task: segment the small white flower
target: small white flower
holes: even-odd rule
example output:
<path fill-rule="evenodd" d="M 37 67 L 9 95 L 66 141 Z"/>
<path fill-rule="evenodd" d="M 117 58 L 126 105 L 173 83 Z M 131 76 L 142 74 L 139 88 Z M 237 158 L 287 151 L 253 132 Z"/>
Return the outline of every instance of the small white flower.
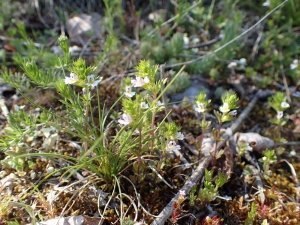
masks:
<path fill-rule="evenodd" d="M 230 111 L 229 106 L 227 102 L 224 102 L 222 106 L 220 106 L 220 110 L 222 113 L 226 113 Z"/>
<path fill-rule="evenodd" d="M 183 37 L 184 45 L 189 45 L 190 40 L 189 39 L 186 33 L 185 33 Z"/>
<path fill-rule="evenodd" d="M 46 168 L 46 172 L 49 173 L 50 173 L 54 172 L 55 168 L 52 166 L 50 166 Z"/>
<path fill-rule="evenodd" d="M 157 107 L 165 107 L 165 104 L 162 102 L 158 100 L 157 105 Z"/>
<path fill-rule="evenodd" d="M 297 155 L 295 150 L 294 149 L 290 151 L 290 155 L 292 156 L 296 156 Z"/>
<path fill-rule="evenodd" d="M 298 68 L 298 60 L 296 59 L 292 61 L 294 62 L 291 64 L 290 65 L 290 69 L 293 70 L 297 68 Z"/>
<path fill-rule="evenodd" d="M 229 114 L 233 116 L 236 116 L 237 114 L 237 110 L 234 110 L 229 113 Z"/>
<path fill-rule="evenodd" d="M 186 194 L 185 190 L 179 190 L 179 195 L 184 197 Z"/>
<path fill-rule="evenodd" d="M 182 133 L 183 132 L 177 132 L 175 136 L 177 140 L 184 140 L 185 137 L 184 136 Z"/>
<path fill-rule="evenodd" d="M 205 107 L 203 103 L 197 103 L 196 107 L 194 107 L 194 109 L 196 112 L 203 113 L 205 111 Z"/>
<path fill-rule="evenodd" d="M 35 171 L 31 171 L 30 174 L 30 176 L 32 180 L 36 178 L 36 172 Z"/>
<path fill-rule="evenodd" d="M 277 113 L 277 117 L 276 115 L 277 119 L 281 119 L 283 116 L 283 112 L 282 111 L 278 111 Z"/>
<path fill-rule="evenodd" d="M 281 105 L 282 108 L 288 108 L 290 105 L 286 102 L 282 102 Z"/>
<path fill-rule="evenodd" d="M 127 97 L 131 98 L 132 97 L 136 94 L 136 92 L 132 92 L 132 86 L 126 86 L 125 89 L 125 93 L 124 93 Z"/>
<path fill-rule="evenodd" d="M 173 140 L 172 140 L 168 143 L 167 148 L 168 151 L 173 151 L 180 150 L 181 149 L 180 145 L 176 145 L 176 142 Z"/>
<path fill-rule="evenodd" d="M 159 107 L 164 106 L 164 102 L 163 104 L 160 100 L 157 102 L 157 107 Z"/>
<path fill-rule="evenodd" d="M 87 86 L 96 87 L 98 84 L 102 79 L 102 76 L 99 80 L 95 80 L 95 76 L 92 74 L 88 76 L 87 77 L 87 83 L 86 84 Z"/>
<path fill-rule="evenodd" d="M 130 115 L 124 113 L 121 117 L 122 118 L 118 120 L 119 123 L 125 125 L 126 125 L 130 124 L 133 120 Z"/>
<path fill-rule="evenodd" d="M 157 111 L 158 110 L 160 111 L 163 110 L 165 106 L 164 103 L 163 103 L 160 101 L 159 100 L 156 104 Z"/>
<path fill-rule="evenodd" d="M 144 109 L 148 109 L 149 107 L 149 105 L 145 102 L 141 102 L 140 105 L 141 108 Z"/>
<path fill-rule="evenodd" d="M 192 40 L 193 44 L 194 42 L 195 44 L 200 42 L 200 39 L 196 37 L 197 38 L 193 38 Z"/>
<path fill-rule="evenodd" d="M 241 58 L 239 61 L 239 64 L 245 66 L 247 65 L 247 62 L 245 58 Z"/>
<path fill-rule="evenodd" d="M 227 67 L 228 68 L 233 68 L 237 67 L 237 63 L 235 62 L 230 62 Z"/>
<path fill-rule="evenodd" d="M 144 79 L 138 76 L 136 76 L 136 79 L 131 80 L 131 84 L 132 83 L 134 87 L 140 87 L 144 86 L 144 85 L 149 83 L 150 81 L 148 77 L 146 76 Z"/>
<path fill-rule="evenodd" d="M 71 72 L 70 77 L 65 77 L 65 81 L 64 79 L 65 84 L 73 84 L 77 82 L 78 80 L 79 82 L 79 79 L 77 75 L 75 73 Z"/>
<path fill-rule="evenodd" d="M 266 0 L 262 5 L 262 6 L 269 7 L 270 5 L 270 0 Z"/>
<path fill-rule="evenodd" d="M 15 104 L 13 105 L 14 111 L 16 111 L 17 112 L 24 109 L 25 107 L 25 105 L 23 105 L 19 106 Z"/>

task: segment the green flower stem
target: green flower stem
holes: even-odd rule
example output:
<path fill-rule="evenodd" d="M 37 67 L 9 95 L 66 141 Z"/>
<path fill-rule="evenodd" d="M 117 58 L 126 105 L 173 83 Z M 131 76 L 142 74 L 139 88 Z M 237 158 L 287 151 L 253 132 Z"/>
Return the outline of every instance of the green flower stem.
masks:
<path fill-rule="evenodd" d="M 278 144 L 279 141 L 281 137 L 281 131 L 280 133 L 281 128 L 281 124 L 280 123 L 277 127 L 277 138 L 275 138 L 274 145 L 274 150 L 276 151 Z"/>
<path fill-rule="evenodd" d="M 216 157 L 217 149 L 220 138 L 220 132 L 222 125 L 222 121 L 219 121 L 218 131 L 217 136 L 217 138 L 215 142 L 215 146 L 213 155 L 212 160 L 212 165 L 215 165 L 216 161 Z"/>
<path fill-rule="evenodd" d="M 154 144 L 155 138 L 154 140 L 155 130 L 155 124 L 156 110 L 152 113 L 151 126 L 151 138 L 152 136 L 151 148 L 150 155 L 152 155 L 154 150 Z M 157 98 L 157 93 L 154 93 L 154 100 L 158 99 Z"/>
<path fill-rule="evenodd" d="M 165 155 L 165 151 L 162 151 L 162 153 L 157 164 L 156 170 L 159 171 L 160 171 L 160 168 L 163 162 L 163 158 L 164 160 L 166 153 Z M 153 181 L 155 184 L 158 177 L 155 173 L 155 176 Z"/>
<path fill-rule="evenodd" d="M 139 133 L 139 152 L 137 160 L 138 165 L 137 170 L 137 174 L 138 174 L 137 178 L 137 182 L 139 183 L 140 173 L 140 168 L 142 159 L 141 158 L 141 154 L 139 153 L 142 153 L 142 128 L 140 128 L 138 129 Z"/>
<path fill-rule="evenodd" d="M 157 164 L 157 171 L 160 171 L 161 170 L 161 166 L 166 155 L 166 149 L 165 151 L 166 145 L 164 144 L 161 146 L 163 150 L 162 149 L 162 154 L 160 156 L 159 160 Z M 169 143 L 170 139 L 168 138 L 165 143 Z M 156 177 L 155 176 L 154 182 L 156 181 Z"/>
<path fill-rule="evenodd" d="M 202 145 L 204 137 L 204 136 L 206 129 L 204 128 L 202 128 L 202 132 L 200 137 L 199 144 L 200 148 L 199 146 L 199 153 L 198 158 L 200 161 L 201 156 L 200 152 L 202 149 Z M 206 119 L 206 115 L 204 111 L 203 113 L 203 120 L 205 123 Z"/>
<path fill-rule="evenodd" d="M 88 126 L 89 110 L 89 103 L 87 103 L 85 109 L 85 117 L 86 121 L 85 122 L 85 129 L 86 135 L 88 138 Z M 89 141 L 86 141 L 85 146 L 85 152 L 87 152 L 89 147 L 88 142 Z"/>

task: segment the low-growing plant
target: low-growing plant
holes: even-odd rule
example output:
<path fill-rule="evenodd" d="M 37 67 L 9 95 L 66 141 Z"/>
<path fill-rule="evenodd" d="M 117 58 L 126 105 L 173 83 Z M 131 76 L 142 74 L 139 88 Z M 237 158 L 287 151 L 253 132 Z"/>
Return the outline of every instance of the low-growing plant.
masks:
<path fill-rule="evenodd" d="M 246 225 L 252 225 L 254 222 L 257 215 L 258 204 L 254 202 L 251 204 L 251 208 L 249 212 L 248 211 L 248 216 L 245 222 Z"/>
<path fill-rule="evenodd" d="M 41 109 L 41 113 L 27 116 L 24 110 L 21 109 L 11 114 L 9 126 L 6 133 L 1 141 L 1 150 L 11 155 L 16 154 L 21 155 L 25 153 L 32 153 L 33 149 L 28 146 L 20 152 L 16 148 L 20 140 L 30 141 L 34 140 L 38 129 L 50 127 L 55 127 L 58 132 L 60 130 L 78 138 L 82 143 L 84 151 L 81 152 L 82 160 L 81 158 L 82 166 L 87 166 L 93 171 L 107 179 L 112 179 L 112 175 L 118 173 L 124 164 L 125 160 L 125 149 L 114 152 L 113 146 L 106 146 L 103 138 L 105 134 L 105 125 L 108 115 L 101 111 L 99 92 L 97 101 L 99 104 L 98 119 L 97 126 L 93 116 L 91 116 L 91 102 L 94 97 L 92 91 L 100 82 L 102 78 L 96 78 L 92 73 L 95 71 L 96 67 L 86 65 L 85 61 L 81 59 L 70 61 L 69 44 L 67 38 L 62 36 L 59 39 L 60 46 L 64 53 L 64 56 L 58 56 L 56 62 L 60 63 L 61 73 L 49 74 L 39 67 L 35 61 L 24 59 L 20 57 L 16 57 L 16 61 L 21 65 L 29 79 L 23 78 L 15 79 L 14 75 L 7 71 L 2 73 L 2 78 L 5 82 L 14 87 L 22 94 L 24 94 L 24 83 L 29 83 L 45 88 L 55 88 L 63 99 L 59 100 L 65 105 L 64 115 L 68 115 L 67 119 L 35 103 L 30 99 L 24 95 L 30 103 Z M 65 68 L 68 68 L 70 75 L 63 78 L 62 73 L 66 73 Z M 81 93 L 77 93 L 71 85 L 76 86 L 81 89 Z M 88 159 L 85 157 L 95 153 L 97 157 Z M 98 162 L 102 165 L 99 170 L 95 171 Z M 101 141 L 102 145 L 93 145 Z"/>
<path fill-rule="evenodd" d="M 226 174 L 222 172 L 218 172 L 217 177 L 214 182 L 215 183 L 212 182 L 213 170 L 209 171 L 206 168 L 205 173 L 204 188 L 200 190 L 199 194 L 198 195 L 198 199 L 202 202 L 208 203 L 212 201 L 217 197 L 218 193 L 218 189 L 228 182 Z"/>
<path fill-rule="evenodd" d="M 274 150 L 270 150 L 268 149 L 263 152 L 263 157 L 260 159 L 258 160 L 261 161 L 263 164 L 263 171 L 265 176 L 267 176 L 271 173 L 270 166 L 272 164 L 276 162 L 277 162 L 277 158 L 276 157 L 275 152 Z"/>
<path fill-rule="evenodd" d="M 136 222 L 138 214 L 136 208 L 135 219 L 130 218 L 123 204 L 124 199 L 133 200 L 122 192 L 123 187 L 119 181 L 120 174 L 126 174 L 128 182 L 139 187 L 146 178 L 165 179 L 160 174 L 170 162 L 169 154 L 178 153 L 181 147 L 177 142 L 185 138 L 178 124 L 167 121 L 167 116 L 157 119 L 166 106 L 161 97 L 166 93 L 176 93 L 182 91 L 191 84 L 188 73 L 183 72 L 183 68 L 174 67 L 174 71 L 168 71 L 170 80 L 158 76 L 159 63 L 172 67 L 172 63 L 183 62 L 187 57 L 196 58 L 195 63 L 187 64 L 189 73 L 208 73 L 212 80 L 218 80 L 222 75 L 224 65 L 215 62 L 231 62 L 237 55 L 240 45 L 235 42 L 227 45 L 238 34 L 243 18 L 241 11 L 234 13 L 237 1 L 227 0 L 222 3 L 224 15 L 215 16 L 213 12 L 216 1 L 212 1 L 208 9 L 203 7 L 200 0 L 192 4 L 185 1 L 173 2 L 176 14 L 170 21 L 174 21 L 173 28 L 191 23 L 198 26 L 190 28 L 205 34 L 203 39 L 216 35 L 220 35 L 221 42 L 215 45 L 201 61 L 196 61 L 201 58 L 198 47 L 188 47 L 188 41 L 194 44 L 199 42 L 198 33 L 193 37 L 171 29 L 150 32 L 148 38 L 143 38 L 140 45 L 140 51 L 143 57 L 150 60 L 141 60 L 137 66 L 134 76 L 123 78 L 118 99 L 108 109 L 99 92 L 100 86 L 104 83 L 99 75 L 107 56 L 116 52 L 118 40 L 114 28 L 114 21 L 119 19 L 118 15 L 122 7 L 120 0 L 110 2 L 105 0 L 106 9 L 104 23 L 109 35 L 97 59 L 101 64 L 90 65 L 82 58 L 74 59 L 69 52 L 70 46 L 67 38 L 63 35 L 57 40 L 64 54 L 58 56 L 51 53 L 42 45 L 37 48 L 33 41 L 28 37 L 24 23 L 18 24 L 18 29 L 12 35 L 20 35 L 23 39 L 15 38 L 10 43 L 20 53 L 14 55 L 13 59 L 23 70 L 25 74 L 17 73 L 5 69 L 1 70 L 1 80 L 13 87 L 23 96 L 28 103 L 25 107 L 15 105 L 8 116 L 8 124 L 0 139 L 0 150 L 7 156 L 1 161 L 3 167 L 15 170 L 19 176 L 30 175 L 31 180 L 37 180 L 35 171 L 38 167 L 37 159 L 43 158 L 48 164 L 44 175 L 31 193 L 36 193 L 37 187 L 51 176 L 61 173 L 61 178 L 68 179 L 77 171 L 86 170 L 91 172 L 105 184 L 100 187 L 113 192 L 110 198 L 115 198 L 117 215 L 121 224 L 141 224 Z M 297 19 L 293 14 L 290 22 L 278 16 L 274 20 L 283 20 L 287 23 L 264 36 L 263 47 L 266 51 L 258 62 L 252 67 L 245 68 L 248 78 L 254 78 L 266 63 L 272 61 L 259 81 L 263 85 L 269 85 L 274 79 L 265 75 L 274 73 L 274 77 L 278 78 L 279 72 L 286 72 L 284 68 L 290 64 L 289 75 L 299 84 L 298 60 L 294 59 L 298 52 L 298 48 L 285 55 L 277 54 L 295 43 L 296 38 L 289 29 Z M 202 115 L 202 119 L 199 123 L 203 134 L 195 140 L 200 159 L 203 154 L 211 156 L 213 166 L 217 165 L 216 161 L 224 153 L 217 148 L 222 140 L 221 129 L 225 122 L 233 121 L 237 113 L 239 99 L 235 93 L 227 92 L 222 96 L 222 104 L 219 110 L 213 110 L 219 125 L 212 130 L 214 141 L 213 152 L 203 152 L 204 147 L 203 142 L 205 133 L 209 131 L 211 122 L 206 119 L 210 101 L 202 92 L 196 98 L 194 110 Z M 276 150 L 265 150 L 260 160 L 263 164 L 264 175 L 269 174 L 271 164 L 277 161 L 275 152 L 278 148 L 278 143 L 283 141 L 280 130 L 288 120 L 282 115 L 289 106 L 285 97 L 281 92 L 269 99 L 270 104 L 278 114 L 270 122 L 277 126 L 277 132 L 274 137 Z M 219 190 L 228 180 L 227 174 L 219 171 L 214 179 L 214 170 L 210 171 L 206 169 L 203 188 L 196 194 L 197 188 L 194 184 L 189 195 L 189 206 L 194 206 L 198 200 L 207 205 L 218 197 Z M 59 110 L 52 109 L 37 102 L 28 94 L 29 90 L 52 90 L 59 95 Z M 170 221 L 176 224 L 184 212 L 185 192 L 180 190 L 178 199 L 172 206 Z M 253 224 L 256 220 L 257 209 L 259 219 L 264 219 L 269 208 L 253 202 L 245 224 Z M 25 208 L 32 218 L 32 224 L 36 221 L 35 209 L 17 201 L 10 205 Z M 223 220 L 216 215 L 205 217 L 201 224 L 221 224 Z M 76 150 L 71 154 L 64 152 L 64 146 L 60 141 L 71 143 Z M 67 161 L 67 166 L 59 168 L 51 166 L 56 158 Z M 7 213 L 6 202 L 0 199 L 4 206 L 0 208 L 0 215 Z M 160 30 L 166 23 L 157 20 L 156 25 Z M 288 31 L 288 38 L 281 42 L 284 31 Z M 247 150 L 246 146 L 239 146 L 241 155 Z M 119 103 L 122 107 L 121 112 L 114 111 Z M 140 208 L 140 195 L 136 193 Z M 115 194 L 116 186 L 119 193 Z M 2 20 L 0 15 L 0 30 Z M 272 20 L 267 26 L 272 26 Z M 25 51 L 30 52 L 24 56 Z M 108 202 L 104 210 L 109 206 Z"/>
<path fill-rule="evenodd" d="M 240 106 L 236 105 L 239 100 L 236 94 L 234 93 L 226 92 L 222 97 L 222 99 L 223 105 L 219 107 L 220 112 L 214 110 L 214 113 L 219 123 L 218 129 L 213 129 L 213 136 L 216 142 L 215 145 L 213 156 L 213 165 L 216 159 L 218 143 L 222 140 L 220 135 L 221 133 L 221 128 L 223 123 L 225 122 L 232 121 L 235 117 L 237 115 L 237 111 L 236 109 Z"/>
<path fill-rule="evenodd" d="M 208 105 L 210 104 L 211 100 L 207 100 L 206 98 L 206 94 L 202 93 L 200 93 L 196 98 L 196 100 L 194 110 L 198 113 L 204 114 L 203 115 L 203 117 L 200 123 L 199 123 L 202 130 L 200 141 L 199 139 L 196 144 L 198 150 L 201 151 L 203 146 L 202 145 L 203 140 L 206 132 L 209 128 L 211 124 L 211 122 L 210 121 L 206 121 L 206 113 L 208 109 Z M 200 158 L 200 153 L 199 156 Z"/>
<path fill-rule="evenodd" d="M 122 94 L 115 104 L 109 109 L 102 108 L 102 103 L 97 87 L 101 82 L 101 78 L 93 73 L 98 69 L 93 66 L 88 66 L 84 60 L 80 58 L 74 60 L 70 58 L 68 40 L 64 35 L 57 40 L 64 53 L 55 60 L 60 66 L 61 71 L 51 75 L 38 65 L 34 60 L 26 59 L 16 56 L 15 60 L 20 64 L 27 76 L 17 74 L 13 74 L 9 71 L 3 71 L 1 76 L 4 81 L 18 90 L 29 103 L 40 109 L 37 113 L 28 114 L 23 107 L 17 107 L 9 116 L 9 122 L 0 144 L 1 149 L 7 156 L 3 163 L 7 166 L 15 169 L 20 172 L 27 173 L 35 168 L 36 164 L 32 161 L 33 157 L 63 158 L 73 161 L 75 165 L 49 171 L 48 175 L 40 182 L 45 180 L 50 176 L 59 172 L 63 172 L 62 177 L 81 169 L 87 169 L 95 173 L 104 180 L 108 182 L 114 180 L 130 161 L 136 160 L 132 167 L 134 174 L 131 178 L 135 182 L 140 183 L 144 178 L 144 172 L 148 166 L 143 160 L 143 156 L 158 154 L 160 160 L 153 162 L 158 172 L 162 169 L 166 159 L 166 155 L 180 149 L 177 140 L 183 140 L 184 136 L 180 131 L 180 127 L 173 122 L 169 123 L 164 120 L 158 123 L 156 119 L 157 113 L 164 109 L 165 105 L 161 101 L 161 97 L 172 84 L 177 77 L 181 74 L 182 70 L 178 72 L 167 85 L 167 79 L 157 79 L 158 66 L 152 66 L 149 61 L 142 61 L 138 64 L 135 78 L 126 78 L 123 83 Z M 36 103 L 25 94 L 24 90 L 28 87 L 54 88 L 60 96 L 60 101 L 64 109 L 59 114 Z M 67 134 L 74 138 L 81 148 L 80 154 L 76 157 L 59 154 L 55 152 L 55 142 L 60 141 L 56 138 L 59 132 Z M 218 189 L 226 182 L 224 174 L 219 173 L 214 185 L 210 182 L 213 173 L 206 171 L 206 179 L 204 189 L 200 191 L 198 198 L 206 202 L 212 201 L 215 197 Z M 229 110 L 237 107 L 236 103 L 237 99 L 236 95 L 227 94 L 223 99 L 224 104 L 221 108 L 222 114 L 216 114 L 220 122 L 219 133 L 222 123 L 234 119 Z M 115 136 L 108 136 L 111 128 L 107 126 L 109 116 L 117 102 L 122 101 L 123 113 L 115 124 Z M 200 94 L 197 98 L 195 110 L 202 113 L 206 112 L 210 100 L 206 100 L 206 95 Z M 40 147 L 38 152 L 29 145 L 40 135 L 48 143 Z M 204 135 L 210 124 L 206 122 L 205 115 L 201 125 Z M 96 117 L 92 114 L 93 102 L 97 103 L 98 113 Z M 146 95 L 138 92 L 142 89 L 146 90 Z M 215 140 L 220 141 L 220 133 Z"/>
<path fill-rule="evenodd" d="M 284 94 L 280 92 L 277 92 L 277 93 L 268 99 L 268 101 L 271 107 L 276 111 L 277 115 L 270 120 L 271 123 L 276 125 L 277 127 L 276 126 L 277 131 L 275 133 L 274 131 L 274 136 L 271 138 L 274 140 L 275 144 L 275 151 L 276 149 L 279 153 L 280 152 L 277 145 L 278 145 L 279 142 L 283 143 L 287 141 L 285 139 L 281 137 L 281 128 L 287 123 L 288 119 L 288 118 L 284 116 L 284 112 L 290 107 L 289 103 L 288 103 Z"/>

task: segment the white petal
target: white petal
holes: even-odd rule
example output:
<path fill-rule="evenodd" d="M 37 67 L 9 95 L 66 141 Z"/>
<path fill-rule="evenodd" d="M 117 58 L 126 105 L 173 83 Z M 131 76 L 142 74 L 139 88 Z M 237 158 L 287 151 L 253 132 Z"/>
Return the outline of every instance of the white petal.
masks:
<path fill-rule="evenodd" d="M 125 89 L 125 93 L 124 93 L 127 97 L 131 98 L 132 97 L 136 94 L 136 92 L 132 92 L 131 88 L 133 87 L 131 86 L 126 86 Z"/>
<path fill-rule="evenodd" d="M 176 135 L 176 139 L 180 140 L 184 140 L 185 137 L 184 136 L 181 132 L 177 132 Z"/>
<path fill-rule="evenodd" d="M 281 111 L 277 112 L 277 117 L 276 115 L 277 119 L 281 119 L 283 117 L 283 113 L 284 112 Z"/>
<path fill-rule="evenodd" d="M 227 102 L 226 102 L 220 107 L 220 111 L 223 113 L 229 112 L 230 111 L 229 106 Z"/>
<path fill-rule="evenodd" d="M 236 116 L 237 114 L 237 110 L 234 110 L 229 113 L 229 114 L 233 116 Z"/>
<path fill-rule="evenodd" d="M 196 112 L 197 112 L 201 113 L 205 111 L 205 107 L 203 103 L 198 103 L 196 107 L 194 108 Z"/>
<path fill-rule="evenodd" d="M 267 1 L 263 3 L 262 6 L 269 7 L 270 5 L 270 0 L 265 0 Z"/>
<path fill-rule="evenodd" d="M 140 107 L 143 109 L 148 109 L 149 107 L 149 105 L 147 103 L 143 102 L 141 102 Z"/>
<path fill-rule="evenodd" d="M 282 102 L 281 105 L 282 108 L 288 108 L 290 105 L 286 102 Z"/>
<path fill-rule="evenodd" d="M 144 79 L 144 83 L 149 83 L 150 81 L 147 75 Z"/>
<path fill-rule="evenodd" d="M 78 77 L 75 73 L 71 72 L 70 74 L 70 78 L 73 79 L 77 80 L 76 79 L 78 80 Z"/>
<path fill-rule="evenodd" d="M 130 115 L 126 114 L 124 114 L 120 117 L 122 118 L 117 121 L 121 124 L 127 125 L 133 121 L 133 120 Z"/>
<path fill-rule="evenodd" d="M 169 142 L 167 146 L 167 150 L 170 151 L 174 151 L 179 150 L 182 148 L 178 145 L 176 145 L 176 142 L 172 140 L 172 141 Z"/>

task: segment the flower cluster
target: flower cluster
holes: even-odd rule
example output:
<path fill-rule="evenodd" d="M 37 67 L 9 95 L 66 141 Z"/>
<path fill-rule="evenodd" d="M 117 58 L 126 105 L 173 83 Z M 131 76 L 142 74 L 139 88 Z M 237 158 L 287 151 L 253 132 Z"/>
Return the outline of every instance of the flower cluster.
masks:
<path fill-rule="evenodd" d="M 149 83 L 150 81 L 148 76 L 147 76 L 144 78 L 142 78 L 138 76 L 136 76 L 136 79 L 131 80 L 132 85 L 135 87 L 143 87 L 144 85 Z"/>
<path fill-rule="evenodd" d="M 194 105 L 194 110 L 199 113 L 205 113 L 210 102 L 210 100 L 206 100 L 206 94 L 202 93 L 201 93 L 197 96 L 195 106 Z"/>
<path fill-rule="evenodd" d="M 123 98 L 122 102 L 124 114 L 122 116 L 118 121 L 121 125 L 127 125 L 133 121 L 137 122 L 142 121 L 147 123 L 151 122 L 151 113 L 155 114 L 156 112 L 160 111 L 164 108 L 164 104 L 156 97 L 161 89 L 162 84 L 161 81 L 156 81 L 155 77 L 158 67 L 156 66 L 151 66 L 149 61 L 141 61 L 137 67 L 137 72 L 135 78 L 126 77 L 123 81 L 123 94 L 128 98 Z M 138 94 L 135 90 L 135 88 L 143 88 L 148 91 L 147 95 Z M 141 122 L 138 126 L 142 126 Z M 150 114 L 147 112 L 151 112 Z"/>
<path fill-rule="evenodd" d="M 219 112 L 215 110 L 214 112 L 220 124 L 224 123 L 225 122 L 232 121 L 237 114 L 237 112 L 236 108 L 238 108 L 237 102 L 239 101 L 239 100 L 236 94 L 233 94 L 229 92 L 226 93 L 226 94 L 222 96 L 222 100 L 223 104 L 222 104 L 219 109 L 221 111 Z"/>
<path fill-rule="evenodd" d="M 97 86 L 102 79 L 102 77 L 98 78 L 100 79 L 95 80 L 95 75 L 93 74 L 91 74 L 87 76 L 85 81 L 84 82 L 84 86 L 91 87 L 93 88 Z M 81 81 L 80 80 L 80 79 L 78 75 L 72 72 L 71 72 L 69 77 L 66 76 L 64 80 L 64 83 L 67 84 L 75 84 Z"/>
<path fill-rule="evenodd" d="M 235 94 L 225 93 L 227 94 L 222 97 L 223 105 L 221 105 L 219 109 L 220 111 L 221 112 L 226 115 L 229 114 L 231 116 L 236 116 L 237 114 L 237 110 L 234 109 L 238 108 L 238 105 L 236 103 L 238 102 L 238 98 Z"/>
<path fill-rule="evenodd" d="M 228 103 L 226 102 L 224 102 L 222 106 L 221 105 L 219 109 L 223 114 L 225 113 L 229 113 L 229 115 L 234 116 L 238 115 L 237 114 L 237 110 L 232 110 L 231 112 L 231 110 Z"/>
<path fill-rule="evenodd" d="M 275 95 L 270 98 L 269 97 L 269 102 L 271 106 L 275 109 L 277 113 L 276 118 L 275 118 L 270 121 L 276 124 L 280 124 L 284 114 L 284 111 L 288 109 L 290 106 L 290 105 L 287 101 L 286 103 L 286 98 L 283 93 L 276 93 Z"/>

